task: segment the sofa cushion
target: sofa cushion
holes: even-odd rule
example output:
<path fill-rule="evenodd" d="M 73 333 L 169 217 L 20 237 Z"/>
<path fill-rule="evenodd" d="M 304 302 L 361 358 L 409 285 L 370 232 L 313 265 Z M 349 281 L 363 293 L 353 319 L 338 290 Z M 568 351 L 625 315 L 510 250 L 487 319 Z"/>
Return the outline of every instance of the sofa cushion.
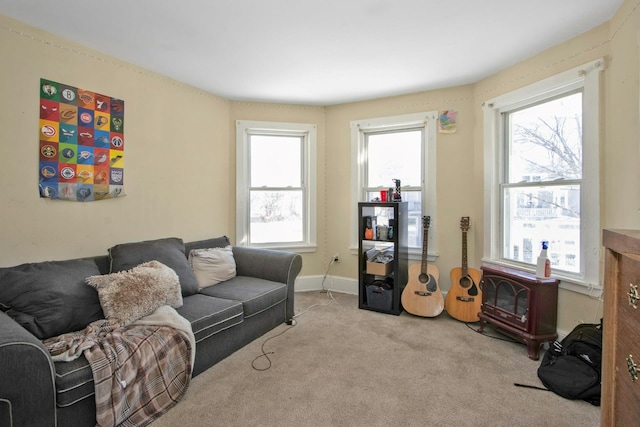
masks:
<path fill-rule="evenodd" d="M 58 407 L 64 407 L 69 406 L 81 400 L 94 395 L 95 393 L 94 381 L 91 367 L 86 358 L 82 356 L 70 362 L 55 362 L 56 403 Z"/>
<path fill-rule="evenodd" d="M 184 298 L 184 302 L 183 306 L 177 309 L 178 313 L 190 322 L 197 342 L 209 337 L 221 331 L 236 325 L 242 323 L 243 317 L 242 304 L 236 301 L 211 297 L 199 294 Z"/>
<path fill-rule="evenodd" d="M 231 244 L 227 236 L 220 236 L 220 237 L 208 239 L 185 243 L 185 253 L 187 254 L 194 249 L 215 248 L 225 247 Z"/>
<path fill-rule="evenodd" d="M 244 276 L 236 276 L 236 277 L 214 286 L 203 289 L 199 292 L 204 295 L 237 301 L 242 303 L 243 307 L 244 317 L 247 318 L 259 313 L 281 302 L 286 300 L 286 294 L 287 288 L 285 284 L 257 278 Z"/>
<path fill-rule="evenodd" d="M 97 289 L 101 306 L 106 318 L 118 322 L 121 326 L 125 326 L 145 316 L 152 314 L 159 307 L 163 305 L 169 305 L 175 308 L 182 306 L 183 302 L 180 285 L 177 274 L 169 267 L 157 261 L 149 261 L 126 271 L 102 275 L 91 276 L 86 280 L 87 284 Z"/>
<path fill-rule="evenodd" d="M 90 276 L 100 274 L 98 268 L 93 260 L 83 259 L 79 260 L 56 261 L 24 264 L 14 267 L 0 268 L 0 309 L 38 338 L 44 339 L 85 328 L 90 323 L 104 317 L 100 305 L 97 292 L 85 284 L 85 279 Z"/>
<path fill-rule="evenodd" d="M 197 293 L 199 288 L 198 283 L 189 265 L 185 252 L 185 245 L 181 238 L 165 238 L 161 239 L 116 245 L 109 249 L 109 254 L 111 262 L 110 272 L 113 273 L 130 269 L 138 265 L 149 261 L 156 260 L 166 265 L 174 270 L 177 274 L 179 278 L 183 296 L 193 295 Z"/>
<path fill-rule="evenodd" d="M 230 279 L 236 276 L 236 266 L 231 245 L 220 248 L 213 248 L 195 249 L 190 251 L 188 258 L 190 265 L 199 284 L 200 289 L 211 286 Z"/>

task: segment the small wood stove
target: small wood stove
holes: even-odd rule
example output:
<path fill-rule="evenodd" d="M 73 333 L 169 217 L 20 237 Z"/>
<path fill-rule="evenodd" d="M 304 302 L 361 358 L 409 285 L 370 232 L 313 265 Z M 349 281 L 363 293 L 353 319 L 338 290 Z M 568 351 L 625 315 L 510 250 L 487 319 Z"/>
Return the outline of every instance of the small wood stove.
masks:
<path fill-rule="evenodd" d="M 497 331 L 527 345 L 528 355 L 532 360 L 538 360 L 539 349 L 545 341 L 551 342 L 558 338 L 556 329 L 558 288 L 559 280 L 555 279 L 537 279 L 534 274 L 515 269 L 497 266 L 482 266 L 483 278 L 481 283 L 483 299 L 481 308 L 479 329 L 481 333 L 487 323 L 491 324 Z"/>

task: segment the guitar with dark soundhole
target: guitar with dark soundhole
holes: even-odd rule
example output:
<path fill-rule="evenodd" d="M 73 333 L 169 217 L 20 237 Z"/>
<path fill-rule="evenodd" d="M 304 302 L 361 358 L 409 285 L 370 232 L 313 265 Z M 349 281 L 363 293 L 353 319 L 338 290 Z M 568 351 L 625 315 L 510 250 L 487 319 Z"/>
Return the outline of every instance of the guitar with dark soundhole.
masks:
<path fill-rule="evenodd" d="M 410 266 L 408 273 L 409 277 L 408 282 L 404 289 L 401 297 L 401 301 L 404 309 L 411 314 L 424 317 L 435 317 L 442 313 L 444 309 L 444 299 L 438 284 L 439 276 L 439 269 L 434 265 L 430 265 L 427 260 L 428 246 L 428 232 L 430 225 L 430 216 L 423 216 L 423 238 L 422 259 L 421 263 L 415 263 Z"/>
<path fill-rule="evenodd" d="M 450 276 L 452 284 L 451 288 L 446 296 L 445 307 L 448 314 L 455 319 L 465 322 L 475 322 L 479 321 L 479 314 L 481 310 L 482 296 L 479 286 L 481 280 L 482 274 L 479 270 L 468 267 L 467 252 L 467 233 L 470 227 L 470 221 L 469 217 L 462 217 L 460 223 L 460 227 L 462 231 L 462 258 L 461 267 L 455 267 L 450 272 Z"/>

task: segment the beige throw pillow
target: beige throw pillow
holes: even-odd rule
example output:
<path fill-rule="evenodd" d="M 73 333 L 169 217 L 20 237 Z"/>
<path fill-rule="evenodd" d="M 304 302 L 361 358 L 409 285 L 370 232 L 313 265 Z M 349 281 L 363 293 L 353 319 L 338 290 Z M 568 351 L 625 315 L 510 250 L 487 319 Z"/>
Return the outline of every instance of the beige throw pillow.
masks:
<path fill-rule="evenodd" d="M 231 245 L 221 248 L 193 249 L 189 254 L 189 262 L 199 285 L 200 289 L 217 284 L 230 279 L 236 276 L 236 265 Z"/>
<path fill-rule="evenodd" d="M 102 309 L 107 319 L 117 321 L 121 326 L 125 326 L 143 317 L 153 313 L 159 306 L 169 305 L 175 308 L 181 307 L 183 303 L 180 284 L 178 276 L 174 270 L 163 264 L 154 260 L 139 265 L 129 270 L 103 275 L 90 276 L 86 280 L 87 284 L 96 288 Z"/>

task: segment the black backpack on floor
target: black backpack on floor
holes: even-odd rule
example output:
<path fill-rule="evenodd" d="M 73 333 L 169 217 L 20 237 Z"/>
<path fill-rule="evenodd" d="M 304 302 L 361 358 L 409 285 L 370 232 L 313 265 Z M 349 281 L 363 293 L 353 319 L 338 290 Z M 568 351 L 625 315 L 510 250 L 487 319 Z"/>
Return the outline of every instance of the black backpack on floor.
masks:
<path fill-rule="evenodd" d="M 577 326 L 561 342 L 555 341 L 545 353 L 537 373 L 539 378 L 547 389 L 565 398 L 584 400 L 596 406 L 600 406 L 601 390 L 602 331 L 602 319 L 600 324 L 581 324 Z"/>

